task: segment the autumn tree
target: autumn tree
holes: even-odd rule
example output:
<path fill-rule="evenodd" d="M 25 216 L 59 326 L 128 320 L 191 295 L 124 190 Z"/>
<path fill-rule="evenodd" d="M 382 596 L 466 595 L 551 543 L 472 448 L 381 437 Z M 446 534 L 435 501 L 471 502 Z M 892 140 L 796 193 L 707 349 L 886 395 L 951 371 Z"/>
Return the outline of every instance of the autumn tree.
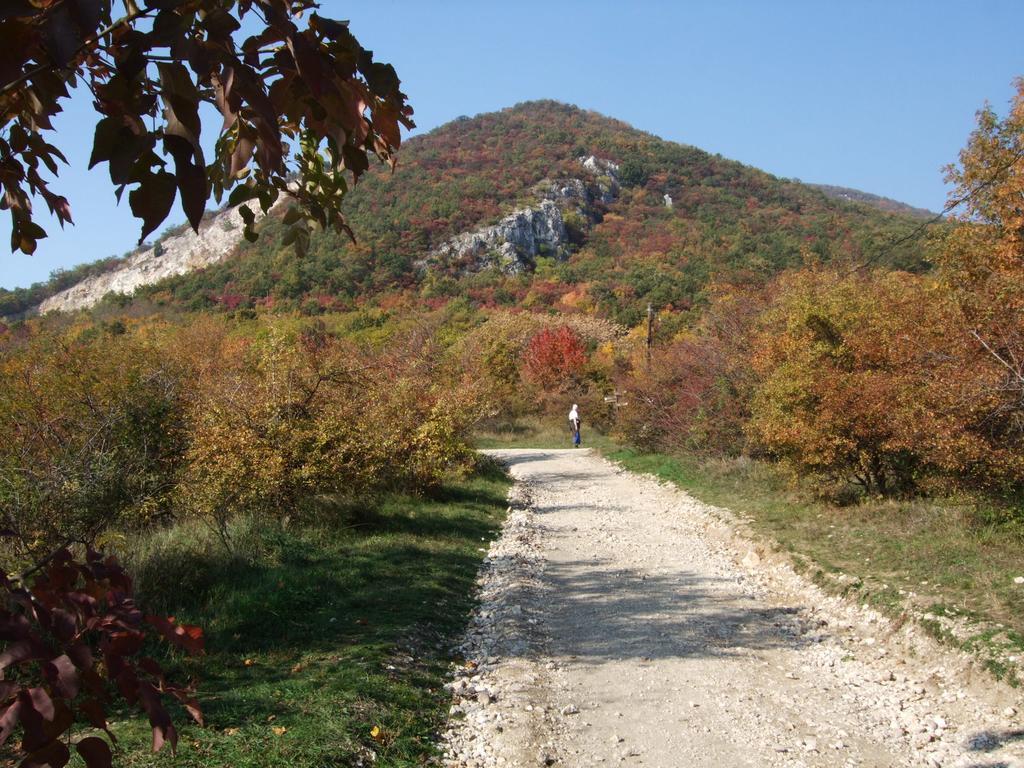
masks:
<path fill-rule="evenodd" d="M 106 163 L 119 201 L 126 190 L 133 214 L 142 221 L 140 242 L 165 220 L 177 196 L 191 225 L 197 229 L 210 199 L 235 205 L 256 201 L 264 213 L 284 194 L 299 203 L 285 218 L 292 229 L 288 237 L 301 250 L 308 240 L 309 224 L 349 231 L 339 207 L 347 188 L 346 171 L 355 180 L 368 169 L 371 155 L 392 164 L 401 140 L 400 126 L 412 127 L 411 112 L 393 67 L 375 61 L 343 23 L 321 16 L 312 0 L 123 0 L 123 14 L 116 14 L 114 0 L 9 0 L 0 11 L 0 204 L 12 217 L 11 249 L 31 254 L 45 233 L 33 216 L 32 197 L 40 197 L 62 225 L 73 222 L 70 201 L 52 189 L 46 174 L 56 176 L 65 160 L 51 123 L 74 88 L 88 88 L 97 116 L 90 166 Z M 203 148 L 203 105 L 211 105 L 220 116 L 214 152 L 208 159 Z M 246 236 L 254 240 L 254 211 L 245 204 Z M 242 38 L 243 25 L 255 30 Z"/>
<path fill-rule="evenodd" d="M 1002 120 L 989 105 L 977 113 L 977 127 L 960 153 L 959 164 L 948 168 L 947 180 L 955 185 L 950 201 L 962 204 L 956 214 L 959 224 L 946 239 L 937 256 L 941 279 L 962 314 L 961 324 L 950 330 L 959 345 L 967 344 L 955 381 L 959 383 L 961 398 L 977 412 L 969 428 L 987 442 L 989 450 L 984 472 L 991 481 L 1019 489 L 1024 488 L 1024 368 L 1024 150 L 1024 79 L 1020 79 L 1008 113 Z"/>
<path fill-rule="evenodd" d="M 647 364 L 647 354 L 637 354 L 627 375 L 620 380 L 620 387 L 629 393 L 629 407 L 621 409 L 616 420 L 617 431 L 630 442 L 655 450 L 690 450 L 719 455 L 736 455 L 744 449 L 744 425 L 748 417 L 754 377 L 750 369 L 752 336 L 755 325 L 770 298 L 769 291 L 722 285 L 713 287 L 709 304 L 697 325 L 654 347 Z"/>
<path fill-rule="evenodd" d="M 531 338 L 523 354 L 522 367 L 524 378 L 546 390 L 564 389 L 580 376 L 588 360 L 586 348 L 582 339 L 573 329 L 567 326 L 562 326 L 557 328 L 543 328 Z"/>
<path fill-rule="evenodd" d="M 779 297 L 767 311 L 753 340 L 752 364 L 758 377 L 747 430 L 757 448 L 799 472 L 819 478 L 823 491 L 851 481 L 870 494 L 903 495 L 917 491 L 930 472 L 955 471 L 980 458 L 981 446 L 964 428 L 966 414 L 930 384 L 950 372 L 950 357 L 942 351 L 954 310 L 928 282 L 907 273 L 883 272 L 866 275 L 845 275 L 821 268 L 793 274 L 782 281 Z"/>
<path fill-rule="evenodd" d="M 137 528 L 168 514 L 170 482 L 181 462 L 185 441 L 182 369 L 161 355 L 153 343 L 129 334 L 74 327 L 66 332 L 38 330 L 0 350 L 0 432 L 6 436 L 0 444 L 0 514 L 9 536 L 7 543 L 8 566 L 31 564 L 70 542 L 90 542 L 110 527 Z"/>
<path fill-rule="evenodd" d="M 475 384 L 460 380 L 458 386 L 442 385 L 437 362 L 442 356 L 426 328 L 391 336 L 387 351 L 372 350 L 334 336 L 317 323 L 296 328 L 285 322 L 268 322 L 257 337 L 232 332 L 223 319 L 206 318 L 180 333 L 172 353 L 191 366 L 192 388 L 188 410 L 187 467 L 174 493 L 181 512 L 212 523 L 228 546 L 227 523 L 240 514 L 282 524 L 300 518 L 312 499 L 325 497 L 356 499 L 385 489 L 422 491 L 436 486 L 448 472 L 464 467 L 471 454 L 465 434 L 477 415 Z"/>
<path fill-rule="evenodd" d="M 172 684 L 153 660 L 139 654 L 152 629 L 192 653 L 202 649 L 202 632 L 196 627 L 180 627 L 164 616 L 145 616 L 133 600 L 131 579 L 116 561 L 93 549 L 97 535 L 113 527 L 135 528 L 168 513 L 169 495 L 184 449 L 180 371 L 151 344 L 115 328 L 108 332 L 74 326 L 64 332 L 31 331 L 0 349 L 0 430 L 5 438 L 0 445 L 0 564 L 0 639 L 5 645 L 0 657 L 0 746 L 21 731 L 19 749 L 27 765 L 63 766 L 70 760 L 69 741 L 77 723 L 109 733 L 107 718 L 116 689 L 127 702 L 141 705 L 153 727 L 155 750 L 178 737 L 162 701 L 165 695 L 180 700 L 198 722 L 202 719 L 191 687 Z M 75 750 L 89 768 L 111 766 L 111 747 L 96 734 L 77 739 Z"/>

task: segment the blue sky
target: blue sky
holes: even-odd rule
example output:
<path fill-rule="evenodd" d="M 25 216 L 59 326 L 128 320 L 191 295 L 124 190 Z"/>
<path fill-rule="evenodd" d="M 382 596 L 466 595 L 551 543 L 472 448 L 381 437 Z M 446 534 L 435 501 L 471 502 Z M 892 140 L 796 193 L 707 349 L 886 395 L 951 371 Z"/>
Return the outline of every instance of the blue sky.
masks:
<path fill-rule="evenodd" d="M 528 99 L 553 98 L 602 112 L 667 139 L 691 144 L 785 177 L 853 187 L 938 211 L 947 196 L 941 167 L 955 159 L 973 125 L 974 112 L 987 100 L 1004 113 L 1015 77 L 1024 73 L 1019 37 L 1024 8 L 1019 1 L 937 2 L 882 1 L 746 2 L 723 0 L 700 2 L 521 0 L 515 3 L 395 0 L 361 4 L 322 0 L 322 14 L 350 20 L 354 34 L 382 60 L 394 63 L 414 106 L 420 133 L 458 116 L 500 109 Z M 71 160 L 56 187 L 70 199 L 77 224 L 62 232 L 55 223 L 42 222 L 50 234 L 32 257 L 7 253 L 10 221 L 0 211 L 0 287 L 23 286 L 46 278 L 50 271 L 124 252 L 133 247 L 140 231 L 126 204 L 117 207 L 105 168 L 86 171 L 93 124 L 87 99 L 77 99 L 58 122 L 58 142 Z M 177 210 L 167 224 L 184 221 Z"/>

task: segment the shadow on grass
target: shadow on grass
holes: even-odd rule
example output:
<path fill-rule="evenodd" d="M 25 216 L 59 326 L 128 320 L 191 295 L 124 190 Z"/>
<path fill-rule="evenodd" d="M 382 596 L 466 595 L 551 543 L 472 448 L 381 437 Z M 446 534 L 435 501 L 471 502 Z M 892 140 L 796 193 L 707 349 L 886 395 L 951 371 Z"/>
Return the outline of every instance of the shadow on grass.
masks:
<path fill-rule="evenodd" d="M 392 497 L 366 511 L 359 524 L 263 530 L 258 555 L 246 561 L 215 548 L 161 547 L 141 570 L 171 578 L 158 557 L 172 557 L 173 574 L 201 573 L 162 601 L 161 609 L 205 628 L 208 654 L 200 659 L 167 659 L 175 679 L 197 675 L 207 729 L 188 729 L 195 753 L 182 751 L 175 765 L 218 766 L 353 765 L 371 749 L 379 759 L 377 765 L 418 765 L 431 754 L 433 739 L 446 713 L 447 697 L 442 687 L 450 660 L 448 649 L 465 625 L 472 602 L 472 587 L 486 542 L 495 534 L 505 507 L 507 483 L 502 473 L 485 475 L 455 485 L 431 499 Z M 127 727 L 128 765 L 162 765 L 163 758 L 145 755 L 145 723 L 133 719 Z M 369 734 L 374 725 L 381 729 L 376 739 Z"/>

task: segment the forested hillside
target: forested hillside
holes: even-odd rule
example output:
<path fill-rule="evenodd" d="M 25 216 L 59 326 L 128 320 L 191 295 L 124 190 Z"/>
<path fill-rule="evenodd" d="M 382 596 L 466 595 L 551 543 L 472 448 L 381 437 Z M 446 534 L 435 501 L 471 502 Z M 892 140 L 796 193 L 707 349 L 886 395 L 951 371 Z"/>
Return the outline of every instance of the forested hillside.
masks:
<path fill-rule="evenodd" d="M 237 258 L 139 291 L 148 305 L 236 310 L 264 306 L 313 314 L 365 305 L 436 303 L 463 295 L 477 306 L 523 306 L 598 313 L 631 324 L 650 301 L 657 308 L 687 309 L 704 300 L 709 281 L 725 279 L 760 284 L 780 270 L 812 262 L 856 262 L 876 255 L 882 263 L 918 271 L 927 265 L 917 242 L 887 247 L 918 224 L 908 217 L 830 198 L 814 187 L 781 179 L 690 146 L 668 142 L 601 115 L 555 102 L 529 102 L 503 111 L 457 120 L 407 143 L 398 172 L 368 173 L 345 200 L 356 243 L 337 230 L 314 234 L 302 259 L 283 240 L 282 212 L 265 226 L 259 241 L 241 244 Z M 620 165 L 621 187 L 614 199 L 593 205 L 586 220 L 572 214 L 565 220 L 569 244 L 567 260 L 541 258 L 533 273 L 511 277 L 492 270 L 459 281 L 442 271 L 417 269 L 414 264 L 450 237 L 496 221 L 518 207 L 536 204 L 540 181 L 588 178 L 579 160 L 591 156 Z"/>

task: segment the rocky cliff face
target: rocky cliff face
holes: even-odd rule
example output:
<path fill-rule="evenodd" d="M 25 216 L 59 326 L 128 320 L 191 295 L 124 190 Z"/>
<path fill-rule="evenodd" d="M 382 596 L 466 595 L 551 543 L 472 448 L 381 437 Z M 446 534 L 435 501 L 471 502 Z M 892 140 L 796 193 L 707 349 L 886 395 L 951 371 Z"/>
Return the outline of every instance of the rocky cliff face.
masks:
<path fill-rule="evenodd" d="M 55 311 L 74 311 L 91 307 L 109 293 L 132 294 L 139 287 L 151 284 L 168 277 L 186 273 L 220 261 L 234 249 L 241 239 L 244 223 L 237 209 L 227 209 L 202 223 L 198 235 L 189 228 L 184 233 L 164 238 L 156 245 L 129 257 L 121 265 L 109 272 L 90 277 L 51 297 L 40 304 L 38 311 L 43 314 Z M 257 218 L 261 215 L 257 206 Z"/>
<path fill-rule="evenodd" d="M 494 225 L 454 237 L 436 249 L 419 265 L 424 268 L 439 267 L 454 268 L 464 274 L 490 268 L 498 268 L 510 274 L 515 274 L 532 267 L 536 256 L 546 253 L 559 257 L 567 241 L 562 211 L 554 201 L 544 200 L 538 206 L 515 211 Z"/>
<path fill-rule="evenodd" d="M 497 268 L 511 275 L 532 269 L 538 256 L 551 256 L 560 260 L 568 254 L 568 237 L 563 213 L 571 209 L 586 222 L 593 222 L 599 215 L 594 204 L 612 202 L 618 196 L 618 165 L 590 156 L 580 160 L 582 168 L 593 176 L 588 179 L 575 178 L 550 180 L 539 183 L 534 191 L 540 201 L 537 205 L 516 210 L 495 224 L 449 239 L 416 264 L 421 269 L 440 268 L 466 274 Z"/>

